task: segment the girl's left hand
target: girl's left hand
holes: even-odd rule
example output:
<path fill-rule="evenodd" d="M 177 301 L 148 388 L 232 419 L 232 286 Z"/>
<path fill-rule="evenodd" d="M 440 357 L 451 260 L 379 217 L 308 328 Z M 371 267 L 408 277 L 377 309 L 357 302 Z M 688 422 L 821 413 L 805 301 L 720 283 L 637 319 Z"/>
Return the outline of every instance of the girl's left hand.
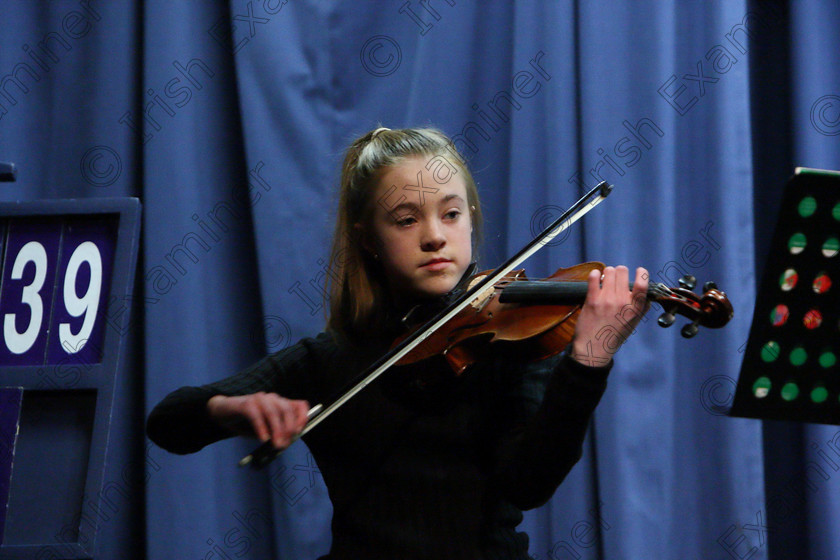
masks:
<path fill-rule="evenodd" d="M 582 364 L 596 367 L 608 365 L 614 354 L 633 332 L 635 327 L 650 307 L 647 297 L 648 281 L 649 276 L 645 268 L 637 268 L 632 292 L 629 288 L 629 273 L 626 266 L 605 267 L 603 272 L 596 270 L 591 271 L 588 280 L 588 291 L 585 302 L 578 318 L 570 354 L 572 358 Z"/>

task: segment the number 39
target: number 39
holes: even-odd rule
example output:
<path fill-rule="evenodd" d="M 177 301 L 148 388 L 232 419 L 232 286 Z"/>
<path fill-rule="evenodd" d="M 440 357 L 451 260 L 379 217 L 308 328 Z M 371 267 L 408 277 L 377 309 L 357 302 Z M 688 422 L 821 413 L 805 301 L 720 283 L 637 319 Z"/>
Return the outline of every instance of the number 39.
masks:
<path fill-rule="evenodd" d="M 68 314 L 74 317 L 85 315 L 80 330 L 74 334 L 69 323 L 59 323 L 59 337 L 61 346 L 67 353 L 75 353 L 81 350 L 90 336 L 95 324 L 102 284 L 102 262 L 99 250 L 95 243 L 87 241 L 80 244 L 71 255 L 66 270 L 63 285 L 63 301 Z M 35 276 L 31 283 L 22 289 L 21 302 L 30 308 L 30 321 L 24 332 L 18 332 L 16 326 L 16 316 L 13 312 L 5 314 L 3 332 L 6 345 L 13 354 L 24 354 L 35 344 L 43 322 L 44 308 L 40 293 L 44 285 L 47 273 L 47 254 L 43 245 L 36 241 L 30 241 L 24 245 L 16 256 L 11 275 L 12 280 L 22 280 L 25 266 L 31 262 L 35 264 Z M 87 263 L 90 269 L 90 282 L 84 295 L 78 297 L 75 287 L 79 269 L 83 263 Z"/>

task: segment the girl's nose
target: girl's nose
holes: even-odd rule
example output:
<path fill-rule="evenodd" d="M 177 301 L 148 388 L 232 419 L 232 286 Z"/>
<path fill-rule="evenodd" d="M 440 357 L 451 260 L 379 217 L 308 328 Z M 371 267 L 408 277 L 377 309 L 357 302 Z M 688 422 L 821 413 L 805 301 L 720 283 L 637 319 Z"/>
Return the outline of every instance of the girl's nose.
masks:
<path fill-rule="evenodd" d="M 441 225 L 437 220 L 429 221 L 423 230 L 423 234 L 421 238 L 421 248 L 425 251 L 437 251 L 445 245 L 446 241 Z"/>

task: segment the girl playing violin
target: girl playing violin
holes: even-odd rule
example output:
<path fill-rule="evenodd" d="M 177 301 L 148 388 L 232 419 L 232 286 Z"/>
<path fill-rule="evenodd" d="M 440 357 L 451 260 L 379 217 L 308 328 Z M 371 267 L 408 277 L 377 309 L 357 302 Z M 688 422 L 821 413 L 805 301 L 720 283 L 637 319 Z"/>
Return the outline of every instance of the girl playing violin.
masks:
<path fill-rule="evenodd" d="M 418 559 L 528 559 L 528 536 L 515 531 L 524 510 L 544 505 L 581 455 L 585 430 L 605 387 L 615 348 L 603 343 L 597 334 L 607 327 L 628 337 L 646 310 L 647 272 L 637 268 L 633 290 L 629 289 L 628 268 L 621 266 L 590 273 L 587 296 L 576 324 L 573 341 L 562 354 L 534 363 L 523 363 L 513 350 L 489 348 L 478 362 L 456 377 L 440 355 L 411 365 L 392 368 L 304 437 L 323 475 L 333 507 L 331 560 Z M 468 278 L 482 221 L 476 185 L 451 141 L 437 129 L 377 129 L 358 138 L 347 150 L 342 169 L 339 207 L 332 249 L 330 312 L 325 331 L 269 356 L 235 376 L 205 386 L 180 388 L 157 405 L 148 419 L 148 436 L 163 448 L 176 453 L 190 453 L 231 435 L 249 434 L 284 449 L 306 425 L 309 403 L 327 402 L 357 374 L 387 351 L 396 337 L 406 332 L 402 318 L 423 309 L 437 310 Z M 628 319 L 628 305 L 637 311 Z"/>

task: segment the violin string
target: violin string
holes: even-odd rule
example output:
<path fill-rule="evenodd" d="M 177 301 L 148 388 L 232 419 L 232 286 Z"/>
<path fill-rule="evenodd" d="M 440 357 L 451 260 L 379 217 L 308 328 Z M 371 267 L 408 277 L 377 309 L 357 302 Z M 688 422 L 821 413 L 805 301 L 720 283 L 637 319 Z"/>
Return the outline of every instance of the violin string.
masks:
<path fill-rule="evenodd" d="M 680 295 L 669 288 L 669 287 L 662 283 L 654 282 L 649 285 L 647 293 L 648 297 L 662 297 L 660 298 L 669 297 L 681 297 Z M 552 281 L 547 278 L 542 281 Z"/>
<path fill-rule="evenodd" d="M 665 285 L 661 283 L 654 283 L 650 285 L 648 292 L 650 294 L 658 297 L 675 296 L 676 294 L 669 288 Z"/>

